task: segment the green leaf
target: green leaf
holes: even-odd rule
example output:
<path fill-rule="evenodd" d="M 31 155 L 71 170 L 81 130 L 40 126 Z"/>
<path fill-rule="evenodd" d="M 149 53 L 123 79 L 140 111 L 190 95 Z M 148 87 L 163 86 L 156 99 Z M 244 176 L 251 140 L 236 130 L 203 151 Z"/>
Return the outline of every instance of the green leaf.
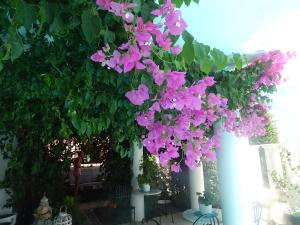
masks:
<path fill-rule="evenodd" d="M 198 4 L 200 1 L 201 0 L 193 0 L 194 2 Z"/>
<path fill-rule="evenodd" d="M 4 66 L 1 60 L 0 62 L 0 72 L 1 72 Z"/>
<path fill-rule="evenodd" d="M 175 3 L 176 7 L 179 8 L 182 6 L 183 2 L 183 0 L 172 0 L 173 3 Z"/>
<path fill-rule="evenodd" d="M 16 19 L 17 19 L 19 23 L 23 24 L 26 28 L 26 29 L 30 29 L 31 24 L 37 19 L 37 7 L 32 4 L 29 4 L 22 0 L 18 0 L 16 3 Z"/>
<path fill-rule="evenodd" d="M 199 43 L 196 41 L 193 42 L 193 43 L 195 54 L 196 59 L 200 60 L 201 59 L 209 57 L 208 55 L 210 51 L 210 47 L 201 43 Z"/>
<path fill-rule="evenodd" d="M 52 23 L 57 15 L 61 13 L 60 10 L 60 6 L 57 4 L 49 2 L 45 0 L 43 0 L 41 1 L 40 12 L 41 22 L 44 23 L 52 24 Z"/>
<path fill-rule="evenodd" d="M 151 14 L 150 13 L 151 9 L 147 3 L 146 3 L 144 4 L 143 5 L 141 11 L 141 13 L 143 21 L 148 21 L 150 17 Z"/>
<path fill-rule="evenodd" d="M 64 33 L 66 30 L 66 25 L 64 20 L 62 16 L 62 12 L 61 14 L 58 14 L 54 19 L 54 20 L 49 29 L 50 33 L 61 34 L 59 33 Z"/>
<path fill-rule="evenodd" d="M 238 53 L 234 53 L 236 54 L 233 54 L 233 60 L 234 64 L 237 69 L 241 69 L 243 65 L 243 60 L 242 56 Z"/>
<path fill-rule="evenodd" d="M 182 37 L 186 44 L 187 43 L 192 43 L 194 39 L 194 38 L 188 31 L 185 31 L 182 33 Z"/>
<path fill-rule="evenodd" d="M 80 123 L 79 118 L 78 120 L 77 116 L 73 116 L 71 120 L 71 122 L 73 126 L 76 130 L 80 131 L 81 126 Z"/>
<path fill-rule="evenodd" d="M 221 51 L 215 48 L 209 53 L 212 55 L 212 56 L 214 60 L 214 64 L 216 65 L 219 70 L 221 70 L 225 68 L 227 63 L 227 56 Z"/>
<path fill-rule="evenodd" d="M 209 58 L 205 57 L 207 58 L 203 58 L 198 60 L 200 67 L 201 71 L 202 71 L 206 74 L 208 74 L 211 70 L 213 65 L 213 61 Z"/>
<path fill-rule="evenodd" d="M 86 10 L 82 13 L 81 18 L 81 22 L 82 20 L 81 27 L 83 32 L 86 40 L 87 40 L 88 43 L 91 43 L 97 39 L 99 35 L 101 28 L 101 22 L 99 17 L 97 13 L 93 12 L 90 10 Z"/>
<path fill-rule="evenodd" d="M 136 4 L 136 8 L 135 6 L 133 10 L 135 14 L 138 14 L 141 10 L 141 0 L 133 0 L 133 4 L 134 2 Z"/>
<path fill-rule="evenodd" d="M 193 62 L 194 58 L 194 49 L 192 43 L 185 43 L 183 47 L 183 49 L 181 53 L 181 55 L 184 59 L 187 64 L 189 65 Z"/>
<path fill-rule="evenodd" d="M 184 0 L 185 5 L 189 6 L 191 2 L 191 0 Z"/>
<path fill-rule="evenodd" d="M 13 61 L 19 57 L 20 57 L 23 52 L 23 44 L 21 39 L 16 30 L 12 25 L 9 29 L 9 40 L 8 42 L 10 46 L 10 57 L 11 61 Z"/>
<path fill-rule="evenodd" d="M 106 43 L 113 43 L 115 40 L 115 33 L 107 29 L 105 30 L 101 30 L 100 34 L 103 36 L 105 44 Z"/>

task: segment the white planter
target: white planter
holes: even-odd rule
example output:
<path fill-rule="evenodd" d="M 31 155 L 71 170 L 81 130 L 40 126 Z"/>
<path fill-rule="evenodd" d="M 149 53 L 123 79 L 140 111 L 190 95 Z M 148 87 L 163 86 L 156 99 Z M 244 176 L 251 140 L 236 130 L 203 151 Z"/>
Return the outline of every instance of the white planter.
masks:
<path fill-rule="evenodd" d="M 143 183 L 142 188 L 144 192 L 149 192 L 150 190 L 150 185 L 148 184 L 144 184 Z"/>
<path fill-rule="evenodd" d="M 204 214 L 212 213 L 212 205 L 209 205 L 199 204 L 199 209 L 203 215 Z"/>

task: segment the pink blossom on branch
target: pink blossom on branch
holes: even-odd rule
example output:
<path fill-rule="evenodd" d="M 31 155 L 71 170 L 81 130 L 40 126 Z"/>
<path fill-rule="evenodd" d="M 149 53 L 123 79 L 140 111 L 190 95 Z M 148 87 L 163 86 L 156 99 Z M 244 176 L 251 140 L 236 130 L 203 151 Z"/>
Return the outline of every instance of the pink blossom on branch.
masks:
<path fill-rule="evenodd" d="M 125 96 L 129 99 L 132 104 L 137 105 L 141 105 L 148 99 L 149 99 L 148 87 L 146 85 L 142 84 L 140 84 L 137 90 L 133 90 L 126 93 Z"/>

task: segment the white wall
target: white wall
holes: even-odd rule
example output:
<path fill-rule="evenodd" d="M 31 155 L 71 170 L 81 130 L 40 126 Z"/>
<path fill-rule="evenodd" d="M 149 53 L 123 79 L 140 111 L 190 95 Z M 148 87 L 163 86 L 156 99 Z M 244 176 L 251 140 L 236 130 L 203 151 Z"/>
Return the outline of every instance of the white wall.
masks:
<path fill-rule="evenodd" d="M 4 189 L 0 189 L 0 215 L 2 214 L 6 214 L 11 212 L 11 210 L 9 209 L 4 209 L 3 207 L 6 203 L 6 201 L 8 197 Z M 0 182 L 3 181 L 5 173 L 5 171 L 7 167 L 7 160 L 4 160 L 2 155 L 0 152 Z"/>
<path fill-rule="evenodd" d="M 0 183 L 4 178 L 5 172 L 7 165 L 7 161 L 3 159 L 2 155 L 0 153 Z"/>

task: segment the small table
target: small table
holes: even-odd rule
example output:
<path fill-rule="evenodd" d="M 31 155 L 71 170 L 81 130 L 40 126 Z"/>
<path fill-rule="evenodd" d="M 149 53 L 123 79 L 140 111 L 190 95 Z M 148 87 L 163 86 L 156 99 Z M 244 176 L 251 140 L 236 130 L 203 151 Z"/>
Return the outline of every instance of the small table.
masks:
<path fill-rule="evenodd" d="M 220 223 L 222 221 L 221 214 L 221 210 L 219 209 L 213 209 L 212 213 L 210 214 L 205 214 L 202 218 L 198 220 L 197 224 L 201 224 L 201 223 L 206 224 L 211 221 L 209 220 L 214 217 L 217 217 Z M 193 223 L 201 216 L 201 212 L 199 210 L 189 209 L 182 213 L 183 218 Z"/>
<path fill-rule="evenodd" d="M 162 191 L 158 189 L 152 189 L 148 192 L 146 192 L 139 190 L 132 190 L 132 194 L 131 201 L 132 205 L 135 206 L 136 212 L 135 210 L 136 221 L 145 221 L 145 213 L 144 200 L 144 196 L 150 196 L 157 195 L 161 194 Z"/>
<path fill-rule="evenodd" d="M 156 195 L 158 195 L 162 193 L 162 191 L 158 189 L 150 189 L 150 190 L 149 192 L 145 192 L 141 190 L 133 190 L 133 193 L 137 193 L 142 194 L 145 196 Z"/>

